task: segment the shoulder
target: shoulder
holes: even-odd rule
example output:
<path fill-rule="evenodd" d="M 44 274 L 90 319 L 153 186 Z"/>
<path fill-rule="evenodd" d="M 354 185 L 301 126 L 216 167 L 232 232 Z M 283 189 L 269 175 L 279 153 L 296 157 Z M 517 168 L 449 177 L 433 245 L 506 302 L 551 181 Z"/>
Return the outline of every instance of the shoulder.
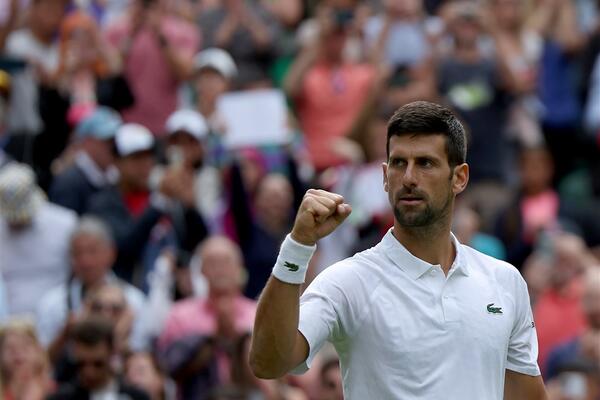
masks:
<path fill-rule="evenodd" d="M 142 291 L 136 287 L 124 281 L 123 285 L 123 289 L 128 302 L 135 309 L 139 309 L 142 307 L 146 297 Z"/>
<path fill-rule="evenodd" d="M 135 387 L 122 383 L 120 383 L 119 386 L 119 394 L 124 395 L 126 395 L 133 400 L 150 400 L 150 399 L 146 393 L 140 390 Z"/>
<path fill-rule="evenodd" d="M 526 287 L 526 284 L 521 274 L 516 267 L 509 263 L 484 254 L 466 245 L 461 244 L 461 249 L 465 255 L 466 261 L 470 269 L 474 270 L 474 272 L 486 275 L 491 277 L 507 289 L 516 289 L 520 287 Z"/>
<path fill-rule="evenodd" d="M 99 191 L 90 197 L 90 202 L 89 207 L 91 208 L 100 207 L 104 207 L 108 204 L 115 203 L 122 203 L 120 196 L 116 188 L 111 186 L 112 187 L 107 187 Z"/>
<path fill-rule="evenodd" d="M 24 46 L 28 46 L 31 41 L 31 36 L 26 29 L 21 29 L 11 33 L 8 37 L 6 43 L 6 53 L 14 55 L 20 54 L 24 51 Z"/>
<path fill-rule="evenodd" d="M 196 314 L 202 308 L 205 303 L 205 299 L 194 298 L 188 299 L 180 300 L 174 303 L 169 313 L 169 320 L 176 320 L 181 318 L 185 319 L 192 313 Z"/>
<path fill-rule="evenodd" d="M 55 177 L 52 183 L 51 191 L 60 190 L 74 190 L 78 188 L 81 184 L 88 183 L 85 177 L 77 165 L 71 165 Z"/>
<path fill-rule="evenodd" d="M 51 221 L 59 225 L 54 228 L 60 228 L 60 230 L 67 229 L 68 232 L 75 227 L 78 218 L 76 213 L 73 211 L 64 207 L 54 204 L 50 202 L 46 202 L 42 209 L 45 216 Z"/>

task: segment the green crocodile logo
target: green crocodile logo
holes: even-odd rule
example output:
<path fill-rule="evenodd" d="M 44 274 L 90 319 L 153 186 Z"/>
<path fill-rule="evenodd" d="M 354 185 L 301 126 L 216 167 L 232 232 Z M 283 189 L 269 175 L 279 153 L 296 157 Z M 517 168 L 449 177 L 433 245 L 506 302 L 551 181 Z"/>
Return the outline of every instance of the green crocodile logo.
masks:
<path fill-rule="evenodd" d="M 284 261 L 284 267 L 289 268 L 287 269 L 291 272 L 297 272 L 299 268 L 300 267 L 296 264 L 291 263 L 286 261 L 285 263 Z"/>
<path fill-rule="evenodd" d="M 495 314 L 503 314 L 502 309 L 501 307 L 493 307 L 494 303 L 491 303 L 487 305 L 487 309 L 488 313 Z"/>

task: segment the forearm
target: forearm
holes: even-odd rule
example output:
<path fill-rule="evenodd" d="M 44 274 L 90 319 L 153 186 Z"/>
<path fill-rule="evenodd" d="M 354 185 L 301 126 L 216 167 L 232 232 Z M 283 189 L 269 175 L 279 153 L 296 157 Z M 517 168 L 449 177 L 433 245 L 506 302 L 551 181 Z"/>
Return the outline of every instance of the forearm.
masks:
<path fill-rule="evenodd" d="M 269 47 L 271 43 L 271 37 L 270 33 L 265 24 L 254 16 L 250 16 L 247 21 L 245 25 L 248 30 L 253 41 L 256 46 L 261 49 L 265 49 Z"/>
<path fill-rule="evenodd" d="M 182 56 L 177 50 L 172 47 L 164 37 L 160 37 L 159 40 L 163 56 L 164 56 L 171 71 L 176 78 L 180 81 L 184 81 L 188 79 L 191 75 L 192 69 L 192 65 L 191 61 L 186 57 Z"/>
<path fill-rule="evenodd" d="M 300 94 L 303 80 L 305 75 L 315 62 L 319 53 L 319 44 L 314 44 L 303 50 L 292 65 L 283 85 L 286 93 L 290 98 L 295 98 Z"/>
<path fill-rule="evenodd" d="M 228 47 L 235 32 L 238 28 L 239 24 L 238 20 L 228 15 L 218 29 L 214 37 L 215 45 L 221 48 L 226 48 Z"/>
<path fill-rule="evenodd" d="M 295 366 L 293 356 L 296 350 L 298 333 L 300 285 L 285 283 L 271 276 L 259 300 L 252 340 L 252 345 L 250 355 L 250 364 L 255 375 L 260 378 L 267 379 L 278 378 L 286 373 Z"/>

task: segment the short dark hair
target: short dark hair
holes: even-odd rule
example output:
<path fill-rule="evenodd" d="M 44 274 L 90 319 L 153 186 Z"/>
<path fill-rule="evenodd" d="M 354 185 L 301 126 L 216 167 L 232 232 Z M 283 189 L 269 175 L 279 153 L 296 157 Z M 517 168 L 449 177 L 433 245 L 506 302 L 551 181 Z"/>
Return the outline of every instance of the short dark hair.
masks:
<path fill-rule="evenodd" d="M 455 115 L 448 109 L 438 104 L 425 101 L 417 101 L 405 105 L 398 109 L 390 119 L 388 123 L 387 134 L 386 153 L 389 158 L 389 152 L 390 140 L 392 136 L 413 135 L 428 135 L 437 134 L 446 136 L 446 149 L 449 163 L 452 168 L 466 162 L 466 132 L 464 127 Z"/>
<path fill-rule="evenodd" d="M 113 327 L 111 322 L 104 318 L 98 317 L 89 317 L 75 324 L 72 334 L 72 339 L 75 343 L 90 347 L 96 346 L 103 343 L 107 344 L 111 350 L 113 347 Z"/>

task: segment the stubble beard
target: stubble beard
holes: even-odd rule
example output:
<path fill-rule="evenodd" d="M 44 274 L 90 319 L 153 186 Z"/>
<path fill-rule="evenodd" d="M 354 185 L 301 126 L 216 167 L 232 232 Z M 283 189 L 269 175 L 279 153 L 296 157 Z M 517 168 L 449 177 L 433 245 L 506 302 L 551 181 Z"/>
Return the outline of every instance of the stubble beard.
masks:
<path fill-rule="evenodd" d="M 394 215 L 397 222 L 401 227 L 410 229 L 413 228 L 424 228 L 432 226 L 444 220 L 449 216 L 452 203 L 452 194 L 450 191 L 443 205 L 438 208 L 433 208 L 431 204 L 425 200 L 425 207 L 422 211 L 412 210 L 404 211 L 396 204 L 393 209 Z"/>

